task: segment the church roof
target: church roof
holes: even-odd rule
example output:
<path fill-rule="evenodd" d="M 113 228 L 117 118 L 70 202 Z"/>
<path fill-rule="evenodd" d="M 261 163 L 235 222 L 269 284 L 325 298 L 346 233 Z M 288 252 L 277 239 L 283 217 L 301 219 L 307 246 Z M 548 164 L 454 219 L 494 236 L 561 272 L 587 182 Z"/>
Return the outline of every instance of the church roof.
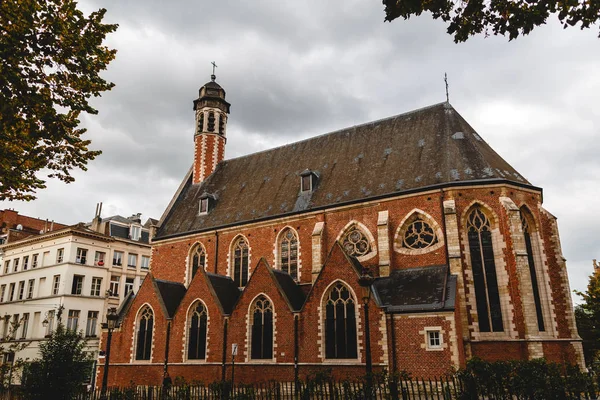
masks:
<path fill-rule="evenodd" d="M 425 108 L 365 124 L 344 129 L 280 147 L 221 162 L 213 173 L 202 184 L 193 184 L 189 175 L 163 221 L 154 240 L 297 213 L 452 185 L 503 182 L 532 187 L 530 183 L 491 148 L 449 103 L 440 103 Z M 313 191 L 300 192 L 300 174 L 307 169 L 315 173 L 318 180 Z M 204 193 L 212 193 L 217 200 L 208 214 L 198 215 L 199 198 Z"/>
<path fill-rule="evenodd" d="M 453 310 L 455 305 L 456 276 L 448 274 L 448 266 L 431 266 L 427 267 L 395 270 L 388 277 L 376 279 L 373 286 L 375 295 L 380 306 L 384 308 L 389 312 L 416 312 L 438 310 Z"/>

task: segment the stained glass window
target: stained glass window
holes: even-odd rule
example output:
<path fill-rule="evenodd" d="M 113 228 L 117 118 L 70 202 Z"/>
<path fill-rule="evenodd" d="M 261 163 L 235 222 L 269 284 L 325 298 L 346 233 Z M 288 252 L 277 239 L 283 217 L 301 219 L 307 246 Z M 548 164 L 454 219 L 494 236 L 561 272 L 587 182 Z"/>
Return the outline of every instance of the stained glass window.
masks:
<path fill-rule="evenodd" d="M 243 287 L 247 284 L 248 280 L 248 269 L 249 259 L 248 244 L 244 238 L 239 238 L 236 242 L 233 248 L 233 254 L 234 274 L 233 278 L 238 287 Z"/>
<path fill-rule="evenodd" d="M 403 242 L 403 246 L 410 249 L 420 249 L 427 248 L 438 242 L 434 229 L 425 221 L 418 216 L 413 221 L 409 223 L 404 233 Z"/>
<path fill-rule="evenodd" d="M 261 296 L 255 301 L 252 313 L 251 344 L 251 359 L 273 359 L 273 310 L 271 302 L 264 296 Z"/>
<path fill-rule="evenodd" d="M 342 245 L 345 250 L 347 254 L 357 257 L 362 256 L 370 252 L 370 246 L 369 241 L 365 234 L 356 226 L 353 226 L 344 236 L 342 240 Z"/>
<path fill-rule="evenodd" d="M 344 359 L 357 358 L 357 331 L 355 309 L 355 302 L 348 288 L 341 283 L 336 283 L 330 291 L 326 301 L 325 332 L 325 336 L 326 358 L 337 359 Z"/>
<path fill-rule="evenodd" d="M 152 347 L 153 323 L 153 312 L 147 305 L 140 314 L 138 322 L 137 344 L 136 351 L 136 360 L 150 360 Z"/>
<path fill-rule="evenodd" d="M 524 236 L 528 260 L 529 269 L 532 286 L 532 292 L 536 310 L 536 314 L 538 325 L 539 332 L 545 331 L 545 327 L 541 303 L 540 293 L 538 283 L 537 273 L 533 253 L 531 229 L 526 215 L 527 211 L 522 209 L 521 212 L 521 220 Z"/>
<path fill-rule="evenodd" d="M 205 359 L 206 357 L 207 329 L 208 315 L 206 308 L 202 302 L 199 301 L 192 306 L 189 318 L 188 341 L 188 359 Z"/>
<path fill-rule="evenodd" d="M 288 228 L 287 230 L 282 233 L 282 237 L 280 245 L 280 252 L 281 270 L 288 273 L 293 279 L 297 279 L 298 275 L 298 240 L 296 235 L 293 230 Z"/>

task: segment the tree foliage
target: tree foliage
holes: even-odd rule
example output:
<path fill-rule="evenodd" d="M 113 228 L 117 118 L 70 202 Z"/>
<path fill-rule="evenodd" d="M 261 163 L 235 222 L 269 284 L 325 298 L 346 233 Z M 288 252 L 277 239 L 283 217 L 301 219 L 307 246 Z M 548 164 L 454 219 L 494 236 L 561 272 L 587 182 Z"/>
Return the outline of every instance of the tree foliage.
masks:
<path fill-rule="evenodd" d="M 22 390 L 25 398 L 33 400 L 42 399 L 48 399 L 65 400 L 74 398 L 80 391 L 89 378 L 91 357 L 85 350 L 87 343 L 80 333 L 68 329 L 59 321 L 57 328 L 48 340 L 40 343 L 39 349 L 41 358 L 30 363 L 25 367 L 23 375 Z"/>
<path fill-rule="evenodd" d="M 117 24 L 102 24 L 106 9 L 100 9 L 87 17 L 79 10 L 74 0 L 1 0 L 0 5 L 0 200 L 32 200 L 37 189 L 45 188 L 45 180 L 38 176 L 43 170 L 49 178 L 57 178 L 67 183 L 73 181 L 70 171 L 76 167 L 86 171 L 86 164 L 102 152 L 87 149 L 91 141 L 82 139 L 85 129 L 79 128 L 81 112 L 98 114 L 88 101 L 91 96 L 100 96 L 103 91 L 109 90 L 115 85 L 104 80 L 99 75 L 115 57 L 116 51 L 102 45 L 107 34 L 116 30 Z"/>
<path fill-rule="evenodd" d="M 558 19 L 564 28 L 580 24 L 581 29 L 588 28 L 600 19 L 600 0 L 594 0 L 463 0 L 383 0 L 386 15 L 385 20 L 392 21 L 399 17 L 407 19 L 413 16 L 418 16 L 425 12 L 431 12 L 434 18 L 449 22 L 447 32 L 454 36 L 455 42 L 464 42 L 470 37 L 480 33 L 508 36 L 510 40 L 529 33 L 536 27 L 545 23 L 550 16 L 556 14 Z"/>
<path fill-rule="evenodd" d="M 590 278 L 586 292 L 575 292 L 582 297 L 583 303 L 578 305 L 575 310 L 575 315 L 579 334 L 583 340 L 584 353 L 587 365 L 591 366 L 595 363 L 600 363 L 600 267 Z M 597 369 L 600 365 L 596 365 Z"/>

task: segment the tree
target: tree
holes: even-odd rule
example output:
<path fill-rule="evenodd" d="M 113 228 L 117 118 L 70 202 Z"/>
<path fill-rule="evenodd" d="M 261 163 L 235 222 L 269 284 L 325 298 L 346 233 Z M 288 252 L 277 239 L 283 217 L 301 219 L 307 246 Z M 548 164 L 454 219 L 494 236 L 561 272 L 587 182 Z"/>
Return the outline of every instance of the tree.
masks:
<path fill-rule="evenodd" d="M 75 398 L 76 394 L 80 392 L 84 383 L 89 379 L 91 358 L 85 351 L 87 344 L 81 333 L 66 328 L 59 319 L 57 327 L 48 340 L 39 344 L 41 358 L 26 365 L 23 375 L 22 388 L 24 398 L 35 400 L 48 399 L 65 400 Z"/>
<path fill-rule="evenodd" d="M 575 292 L 583 298 L 583 303 L 578 305 L 575 309 L 575 315 L 579 334 L 583 340 L 584 353 L 587 366 L 593 366 L 594 362 L 600 362 L 600 267 L 597 267 L 594 274 L 590 278 L 586 292 Z"/>
<path fill-rule="evenodd" d="M 545 23 L 551 14 L 557 14 L 558 19 L 564 28 L 581 24 L 581 29 L 588 28 L 600 19 L 600 0 L 499 0 L 495 1 L 473 0 L 462 1 L 458 0 L 382 0 L 385 7 L 386 21 L 392 21 L 399 17 L 407 19 L 414 15 L 418 16 L 425 11 L 431 12 L 434 19 L 441 19 L 449 24 L 447 30 L 449 34 L 454 35 L 454 42 L 464 42 L 470 37 L 483 32 L 486 36 L 490 34 L 508 36 L 510 40 L 529 33 L 536 27 Z"/>
<path fill-rule="evenodd" d="M 0 354 L 4 354 L 4 362 L 0 366 L 0 388 L 9 388 L 13 383 L 15 377 L 24 365 L 24 359 L 16 358 L 16 354 L 26 348 L 31 342 L 16 341 L 19 328 L 24 324 L 24 316 L 19 320 L 11 320 L 8 315 L 4 317 L 5 323 L 9 323 L 9 328 L 7 332 L 7 336 L 3 338 L 4 342 L 0 344 Z"/>
<path fill-rule="evenodd" d="M 106 9 L 101 9 L 85 17 L 74 0 L 1 0 L 0 5 L 0 200 L 33 200 L 37 189 L 45 188 L 45 180 L 39 177 L 42 170 L 50 178 L 57 178 L 68 183 L 75 180 L 69 172 L 75 168 L 86 170 L 87 163 L 102 152 L 88 149 L 91 141 L 82 139 L 85 129 L 79 128 L 79 117 L 82 112 L 97 114 L 96 110 L 88 103 L 89 98 L 111 89 L 115 84 L 103 80 L 99 75 L 115 57 L 116 51 L 102 45 L 107 34 L 116 30 L 117 24 L 102 24 Z"/>

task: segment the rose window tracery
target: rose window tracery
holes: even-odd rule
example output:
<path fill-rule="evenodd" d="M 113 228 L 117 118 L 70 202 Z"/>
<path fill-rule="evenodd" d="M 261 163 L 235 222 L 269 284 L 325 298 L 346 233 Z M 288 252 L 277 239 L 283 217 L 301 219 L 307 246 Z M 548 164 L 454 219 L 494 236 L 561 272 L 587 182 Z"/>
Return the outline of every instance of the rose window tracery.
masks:
<path fill-rule="evenodd" d="M 403 246 L 410 249 L 422 249 L 427 248 L 437 243 L 438 240 L 434 230 L 429 224 L 417 216 L 417 218 L 407 226 L 403 239 Z"/>
<path fill-rule="evenodd" d="M 347 254 L 352 256 L 359 257 L 369 253 L 371 249 L 370 246 L 369 241 L 365 234 L 355 226 L 346 233 L 342 241 L 342 245 Z"/>

